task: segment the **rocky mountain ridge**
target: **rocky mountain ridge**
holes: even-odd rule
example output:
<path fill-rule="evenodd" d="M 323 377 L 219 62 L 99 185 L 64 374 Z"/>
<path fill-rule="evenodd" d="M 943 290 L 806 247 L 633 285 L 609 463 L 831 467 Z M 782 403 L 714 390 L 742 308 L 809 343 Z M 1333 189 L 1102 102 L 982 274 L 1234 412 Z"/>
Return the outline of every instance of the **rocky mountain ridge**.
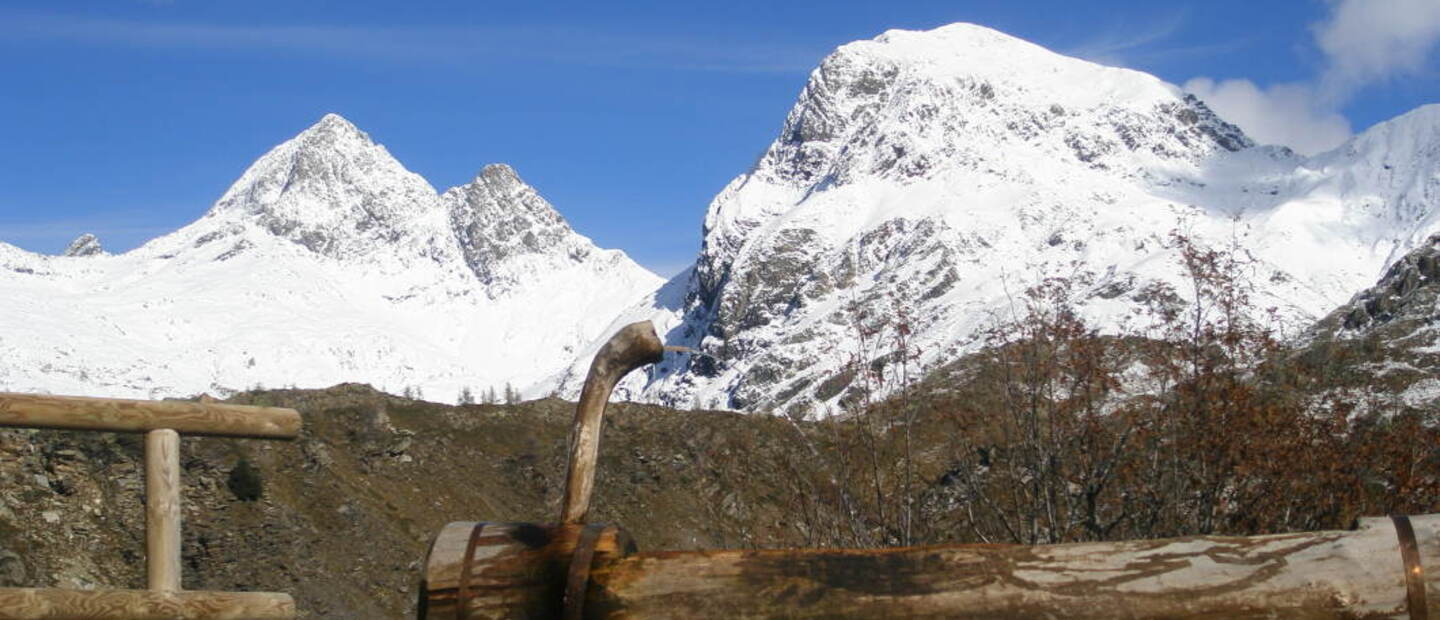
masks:
<path fill-rule="evenodd" d="M 602 250 L 570 228 L 557 211 L 507 165 L 486 166 L 472 182 L 440 194 L 347 120 L 333 114 L 257 159 L 200 220 L 122 255 L 104 255 L 93 238 L 80 238 L 65 257 L 40 256 L 0 243 L 0 314 L 9 319 L 0 335 L 0 350 L 12 362 L 0 370 L 0 390 L 149 397 L 226 393 L 259 385 L 321 387 L 354 380 L 454 402 L 467 388 L 473 395 L 509 387 L 520 392 L 564 365 L 618 313 L 661 282 L 618 250 Z"/>

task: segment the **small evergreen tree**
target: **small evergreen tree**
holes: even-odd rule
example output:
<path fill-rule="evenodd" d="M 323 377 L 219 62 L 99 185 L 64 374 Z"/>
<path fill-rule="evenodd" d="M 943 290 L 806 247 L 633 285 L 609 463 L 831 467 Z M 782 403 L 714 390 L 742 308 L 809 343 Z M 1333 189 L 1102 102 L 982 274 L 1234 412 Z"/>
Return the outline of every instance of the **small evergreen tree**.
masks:
<path fill-rule="evenodd" d="M 471 405 L 475 403 L 474 396 L 469 386 L 463 386 L 459 394 L 458 401 L 459 405 Z"/>
<path fill-rule="evenodd" d="M 242 458 L 230 472 L 227 481 L 227 487 L 239 501 L 257 501 L 263 493 L 263 482 L 259 471 L 250 464 L 247 460 Z"/>

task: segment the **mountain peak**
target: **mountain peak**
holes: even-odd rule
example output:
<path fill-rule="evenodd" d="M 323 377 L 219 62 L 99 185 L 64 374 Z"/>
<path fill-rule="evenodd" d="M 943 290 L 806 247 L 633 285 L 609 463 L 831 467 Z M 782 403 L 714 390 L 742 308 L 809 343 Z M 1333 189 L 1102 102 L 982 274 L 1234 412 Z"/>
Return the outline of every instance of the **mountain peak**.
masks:
<path fill-rule="evenodd" d="M 761 173 L 793 188 L 833 188 L 867 175 L 913 182 L 954 164 L 977 170 L 1002 170 L 1012 165 L 995 159 L 997 153 L 1024 151 L 1116 175 L 1144 175 L 1149 168 L 1169 168 L 1181 159 L 1194 166 L 1217 151 L 1235 151 L 1253 144 L 1238 128 L 1217 118 L 1202 102 L 1151 75 L 1072 58 L 988 28 L 961 23 L 926 31 L 891 30 L 874 39 L 846 44 L 827 57 L 811 75 L 778 140 L 760 162 Z"/>
<path fill-rule="evenodd" d="M 846 45 L 864 49 L 876 44 L 893 53 L 908 54 L 929 59 L 959 53 L 994 55 L 998 52 L 1012 53 L 1019 52 L 1029 54 L 1055 57 L 1059 55 L 1033 43 L 984 26 L 965 22 L 958 22 L 927 30 L 890 29 L 869 41 L 859 41 Z"/>
<path fill-rule="evenodd" d="M 320 148 L 325 149 L 339 147 L 349 149 L 369 147 L 375 145 L 370 136 L 348 120 L 338 114 L 330 113 L 298 134 L 290 141 L 304 149 Z"/>
<path fill-rule="evenodd" d="M 1110 103 L 1178 97 L 1179 89 L 1143 72 L 1102 65 L 1058 53 L 1036 44 L 989 28 L 969 23 L 956 23 L 925 31 L 890 30 L 871 40 L 861 40 L 842 46 L 826 61 L 847 64 L 857 57 L 912 71 L 924 72 L 936 77 L 984 80 L 1024 85 L 1026 90 L 1066 106 L 1093 106 Z"/>
<path fill-rule="evenodd" d="M 96 236 L 90 233 L 86 233 L 81 235 L 71 242 L 67 248 L 63 251 L 62 256 L 71 257 L 86 257 L 104 254 L 104 250 Z"/>
<path fill-rule="evenodd" d="M 249 223 L 331 258 L 368 254 L 405 236 L 406 223 L 427 211 L 435 210 L 436 192 L 424 179 L 409 171 L 381 145 L 340 115 L 328 114 L 313 125 L 260 157 L 231 187 L 209 213 L 233 224 Z"/>
<path fill-rule="evenodd" d="M 517 172 L 509 165 L 502 163 L 492 163 L 484 166 L 481 171 L 477 174 L 476 181 L 501 182 L 522 182 L 519 177 Z"/>
<path fill-rule="evenodd" d="M 508 261 L 527 256 L 539 260 L 579 261 L 595 250 L 588 240 L 575 234 L 563 217 L 532 187 L 525 183 L 511 166 L 503 164 L 485 165 L 471 183 L 446 190 L 442 197 L 466 261 L 479 280 L 493 287 L 504 288 L 513 284 L 502 266 Z"/>

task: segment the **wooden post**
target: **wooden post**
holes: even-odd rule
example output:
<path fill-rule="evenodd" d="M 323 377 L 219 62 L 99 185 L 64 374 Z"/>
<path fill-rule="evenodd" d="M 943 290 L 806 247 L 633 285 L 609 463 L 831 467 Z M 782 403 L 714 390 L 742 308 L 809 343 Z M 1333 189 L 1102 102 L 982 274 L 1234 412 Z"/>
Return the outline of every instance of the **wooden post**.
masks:
<path fill-rule="evenodd" d="M 571 524 L 584 522 L 588 511 L 592 494 L 604 412 L 612 391 L 621 378 L 638 367 L 659 361 L 663 358 L 664 348 L 650 321 L 641 321 L 625 326 L 603 345 L 592 362 L 578 402 L 570 438 L 565 490 L 560 521 Z"/>
<path fill-rule="evenodd" d="M 146 528 L 148 589 L 155 591 L 168 591 L 177 592 L 181 590 L 181 488 L 179 454 L 180 436 L 175 430 L 158 429 L 147 432 L 145 455 L 146 487 Z"/>

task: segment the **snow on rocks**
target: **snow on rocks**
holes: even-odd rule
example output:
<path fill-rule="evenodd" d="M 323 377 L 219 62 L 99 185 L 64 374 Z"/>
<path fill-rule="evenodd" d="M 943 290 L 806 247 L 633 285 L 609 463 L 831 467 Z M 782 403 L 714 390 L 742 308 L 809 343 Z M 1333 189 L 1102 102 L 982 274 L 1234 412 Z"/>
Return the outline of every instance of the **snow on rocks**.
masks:
<path fill-rule="evenodd" d="M 1138 292 L 1149 282 L 1183 283 L 1171 231 L 1210 245 L 1235 245 L 1253 254 L 1260 303 L 1301 324 L 1313 321 L 1372 283 L 1392 260 L 1439 228 L 1440 114 L 1426 108 L 1376 127 L 1333 152 L 1306 159 L 1283 147 L 1257 145 L 1198 99 L 1150 75 L 1069 58 L 981 26 L 957 24 L 926 32 L 897 31 L 840 47 L 815 69 L 776 139 L 753 168 L 736 178 L 714 199 L 705 217 L 703 246 L 693 270 L 667 286 L 675 290 L 629 310 L 621 321 L 651 316 L 671 344 L 691 347 L 704 354 L 671 362 L 621 385 L 619 394 L 669 405 L 820 414 L 835 412 L 854 391 L 835 382 L 853 362 L 879 368 L 888 349 L 872 341 L 895 337 L 883 327 L 904 320 L 919 364 L 945 361 L 974 346 L 972 336 L 1028 286 L 1047 276 L 1092 273 L 1096 282 L 1078 300 L 1089 315 L 1112 330 L 1127 319 Z M 554 380 L 563 395 L 578 391 L 581 361 Z M 859 335 L 879 327 L 868 344 Z"/>

